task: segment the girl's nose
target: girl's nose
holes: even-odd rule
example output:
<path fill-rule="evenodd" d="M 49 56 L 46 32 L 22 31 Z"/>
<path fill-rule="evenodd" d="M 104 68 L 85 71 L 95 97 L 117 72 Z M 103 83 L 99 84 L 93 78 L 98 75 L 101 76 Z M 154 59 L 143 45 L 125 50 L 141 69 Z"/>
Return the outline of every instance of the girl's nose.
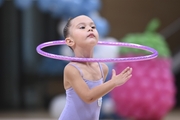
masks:
<path fill-rule="evenodd" d="M 90 27 L 89 26 L 88 31 L 93 31 L 92 27 Z"/>

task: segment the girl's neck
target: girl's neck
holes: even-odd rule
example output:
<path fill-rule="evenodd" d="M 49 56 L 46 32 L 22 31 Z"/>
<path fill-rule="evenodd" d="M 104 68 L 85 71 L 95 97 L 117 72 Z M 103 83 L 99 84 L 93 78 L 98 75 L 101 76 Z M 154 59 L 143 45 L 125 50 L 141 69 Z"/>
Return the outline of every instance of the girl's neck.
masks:
<path fill-rule="evenodd" d="M 88 50 L 83 49 L 79 50 L 74 50 L 74 53 L 75 57 L 84 58 L 93 58 L 93 50 Z"/>

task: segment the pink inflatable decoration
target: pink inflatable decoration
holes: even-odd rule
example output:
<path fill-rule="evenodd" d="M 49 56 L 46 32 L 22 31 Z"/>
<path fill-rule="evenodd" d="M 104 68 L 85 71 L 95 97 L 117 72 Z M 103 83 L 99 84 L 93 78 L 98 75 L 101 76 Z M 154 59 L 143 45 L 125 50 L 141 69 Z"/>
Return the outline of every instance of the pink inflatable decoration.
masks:
<path fill-rule="evenodd" d="M 116 110 L 117 114 L 128 118 L 132 118 L 140 120 L 157 120 L 161 119 L 171 110 L 175 103 L 175 97 L 174 99 L 175 93 L 174 79 L 171 72 L 171 68 L 170 59 L 166 58 L 158 58 L 150 60 L 137 62 L 119 63 L 115 63 L 115 69 L 119 74 L 125 67 L 129 66 L 133 68 L 133 76 L 128 82 L 121 86 L 116 88 L 110 93 L 115 102 Z M 123 56 L 126 57 L 128 56 Z"/>

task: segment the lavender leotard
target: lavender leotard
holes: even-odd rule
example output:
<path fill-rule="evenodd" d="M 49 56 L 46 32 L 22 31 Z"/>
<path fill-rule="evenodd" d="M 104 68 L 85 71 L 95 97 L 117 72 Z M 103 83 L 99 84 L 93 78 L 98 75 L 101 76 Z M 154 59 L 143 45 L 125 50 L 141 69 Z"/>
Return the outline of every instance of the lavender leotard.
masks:
<path fill-rule="evenodd" d="M 99 116 L 102 102 L 102 98 L 100 98 L 97 100 L 89 104 L 84 102 L 76 93 L 73 89 L 74 88 L 70 88 L 66 90 L 66 103 L 65 107 L 62 112 L 59 118 L 59 120 L 99 120 Z M 101 65 L 98 62 L 101 71 L 102 77 L 102 78 L 96 81 L 87 80 L 83 78 L 83 75 L 80 69 L 76 65 L 72 64 L 70 64 L 74 66 L 74 67 L 78 69 L 83 79 L 89 87 L 90 89 L 103 83 L 104 74 L 103 73 Z M 81 87 L 80 85 L 79 87 Z"/>

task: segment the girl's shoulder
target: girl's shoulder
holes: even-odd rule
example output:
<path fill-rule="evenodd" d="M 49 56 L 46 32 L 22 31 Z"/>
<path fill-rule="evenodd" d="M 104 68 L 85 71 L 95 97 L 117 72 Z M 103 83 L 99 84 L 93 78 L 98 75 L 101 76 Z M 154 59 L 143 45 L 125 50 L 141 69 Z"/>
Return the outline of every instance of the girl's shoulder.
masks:
<path fill-rule="evenodd" d="M 64 76 L 75 76 L 80 75 L 77 73 L 79 73 L 78 69 L 75 67 L 70 63 L 69 63 L 65 66 L 64 71 Z"/>
<path fill-rule="evenodd" d="M 80 68 L 81 68 L 79 64 L 80 63 L 75 62 L 71 62 L 69 63 L 65 66 L 64 70 L 65 74 L 67 72 L 71 72 L 71 73 L 75 72 L 79 72 Z"/>
<path fill-rule="evenodd" d="M 73 64 L 75 64 L 71 62 L 69 63 L 65 66 L 64 71 L 67 71 L 76 70 L 72 68 L 75 68 L 71 65 Z"/>
<path fill-rule="evenodd" d="M 108 70 L 108 66 L 104 63 L 100 63 L 102 67 L 103 70 Z"/>
<path fill-rule="evenodd" d="M 108 64 L 102 63 L 99 64 L 102 66 L 102 69 L 105 76 L 106 77 L 109 71 L 109 69 L 107 65 Z"/>

